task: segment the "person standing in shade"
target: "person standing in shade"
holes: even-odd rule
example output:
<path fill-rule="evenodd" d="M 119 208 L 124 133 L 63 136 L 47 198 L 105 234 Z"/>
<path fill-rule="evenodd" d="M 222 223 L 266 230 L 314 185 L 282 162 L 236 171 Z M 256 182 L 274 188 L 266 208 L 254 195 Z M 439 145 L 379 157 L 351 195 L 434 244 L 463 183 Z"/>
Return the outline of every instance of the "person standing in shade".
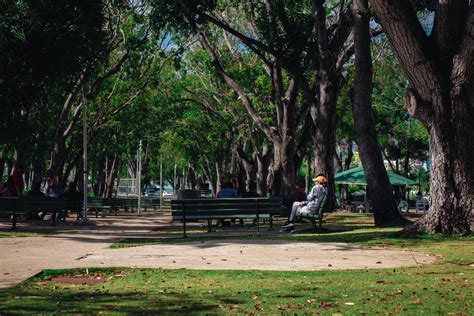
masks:
<path fill-rule="evenodd" d="M 294 221 L 296 216 L 304 214 L 314 214 L 319 208 L 323 200 L 326 195 L 326 190 L 325 186 L 327 182 L 326 176 L 320 174 L 313 179 L 314 185 L 307 197 L 307 201 L 299 202 L 294 202 L 292 208 L 288 222 L 281 227 L 290 231 L 294 229 Z"/>

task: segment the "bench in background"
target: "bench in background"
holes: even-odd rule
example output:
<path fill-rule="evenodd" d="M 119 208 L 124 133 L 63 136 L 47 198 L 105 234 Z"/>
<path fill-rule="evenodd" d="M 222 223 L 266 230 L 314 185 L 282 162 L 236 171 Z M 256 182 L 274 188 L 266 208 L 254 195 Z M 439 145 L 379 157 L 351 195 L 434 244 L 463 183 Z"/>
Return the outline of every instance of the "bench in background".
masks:
<path fill-rule="evenodd" d="M 171 212 L 173 221 L 182 221 L 183 225 L 183 236 L 186 237 L 186 224 L 188 221 L 203 220 L 207 220 L 209 231 L 211 231 L 211 221 L 214 219 L 256 219 L 257 233 L 260 231 L 260 219 L 269 219 L 270 223 L 270 230 L 272 227 L 272 217 L 280 214 L 283 202 L 281 197 L 272 197 L 270 198 L 233 198 L 217 199 L 213 198 L 207 199 L 189 199 L 171 200 Z"/>
<path fill-rule="evenodd" d="M 3 198 L 0 198 L 0 212 L 11 216 L 12 224 L 12 229 L 16 229 L 17 220 L 19 215 L 30 215 L 37 214 L 41 212 L 52 213 L 53 225 L 56 224 L 57 213 L 68 210 L 73 210 L 77 211 L 81 209 L 82 201 L 80 200 L 73 200 L 65 198 L 39 197 L 7 197 Z"/>

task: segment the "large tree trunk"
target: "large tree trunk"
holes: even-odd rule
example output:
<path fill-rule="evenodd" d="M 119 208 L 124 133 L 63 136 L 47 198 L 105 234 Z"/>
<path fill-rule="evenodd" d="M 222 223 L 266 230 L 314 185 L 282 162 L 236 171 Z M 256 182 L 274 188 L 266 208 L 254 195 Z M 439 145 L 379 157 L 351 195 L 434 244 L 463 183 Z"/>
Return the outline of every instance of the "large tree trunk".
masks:
<path fill-rule="evenodd" d="M 287 142 L 281 144 L 277 143 L 274 143 L 274 156 L 273 177 L 272 196 L 282 196 L 285 202 L 289 202 L 294 195 L 295 175 L 293 156 L 294 154 L 294 146 L 293 137 Z"/>
<path fill-rule="evenodd" d="M 370 38 L 368 0 L 353 0 L 354 26 L 355 56 L 355 67 L 356 71 L 355 80 L 355 86 L 351 97 L 352 109 L 356 131 L 358 138 L 358 145 L 362 163 L 374 214 L 374 218 L 376 226 L 385 226 L 399 223 L 402 218 L 398 211 L 396 202 L 394 198 L 388 176 L 384 164 L 383 159 L 377 138 L 371 105 L 372 81 L 372 65 L 370 45 Z"/>
<path fill-rule="evenodd" d="M 459 129 L 452 126 L 454 129 L 444 128 L 433 128 L 430 133 L 430 159 L 431 163 L 430 178 L 430 194 L 431 198 L 430 207 L 425 217 L 417 225 L 431 232 L 451 233 L 456 232 L 469 232 L 474 209 L 474 177 L 472 170 L 474 170 L 474 150 L 471 143 L 471 148 L 455 144 L 461 140 L 458 133 Z M 467 121 L 460 117 L 460 121 L 456 122 L 467 127 L 466 123 L 473 124 L 471 120 Z M 472 140 L 474 138 L 474 134 L 471 127 L 462 134 L 469 134 Z M 458 108 L 465 107 L 465 104 L 457 103 Z"/>
<path fill-rule="evenodd" d="M 313 0 L 312 5 L 317 44 L 317 48 L 312 57 L 312 63 L 314 79 L 317 84 L 313 98 L 309 100 L 311 105 L 311 114 L 315 124 L 315 171 L 316 175 L 323 174 L 327 177 L 328 183 L 325 206 L 327 210 L 334 210 L 336 205 L 334 174 L 334 165 L 336 141 L 336 105 L 338 96 L 343 83 L 341 74 L 343 65 L 350 55 L 351 49 L 347 49 L 345 44 L 350 34 L 352 22 L 352 13 L 344 8 L 339 12 L 338 25 L 334 29 L 328 28 L 326 14 L 325 1 L 321 0 Z M 305 92 L 305 98 L 311 97 L 312 93 Z M 308 86 L 304 89 L 308 92 Z"/>
<path fill-rule="evenodd" d="M 336 97 L 334 84 L 329 80 L 320 82 L 319 87 L 319 105 L 316 110 L 317 112 L 315 119 L 314 156 L 315 157 L 314 164 L 315 175 L 322 174 L 327 177 L 328 180 L 325 206 L 327 210 L 334 210 L 336 205 L 334 174 L 335 144 L 336 146 Z"/>
<path fill-rule="evenodd" d="M 113 159 L 107 159 L 106 168 L 105 186 L 103 196 L 108 198 L 112 197 L 115 179 L 117 178 L 119 161 L 118 160 L 118 154 L 115 154 Z"/>
<path fill-rule="evenodd" d="M 428 212 L 412 227 L 417 231 L 439 232 L 449 234 L 455 232 L 466 233 L 470 232 L 470 223 L 474 210 L 474 132 L 471 125 L 474 120 L 474 73 L 472 65 L 474 64 L 474 2 L 466 0 L 450 1 L 439 1 L 436 7 L 432 34 L 428 37 L 420 23 L 412 6 L 401 0 L 384 1 L 380 0 L 371 0 L 372 5 L 410 81 L 410 87 L 407 92 L 407 107 L 411 115 L 420 120 L 429 131 L 430 158 L 431 162 L 430 179 L 430 187 L 431 203 Z"/>
<path fill-rule="evenodd" d="M 255 157 L 257 164 L 257 173 L 256 177 L 257 183 L 257 193 L 261 196 L 266 196 L 268 191 L 267 182 L 269 172 L 269 168 L 271 161 L 271 151 L 267 145 L 263 145 L 262 151 L 258 149 L 259 144 L 254 143 Z"/>

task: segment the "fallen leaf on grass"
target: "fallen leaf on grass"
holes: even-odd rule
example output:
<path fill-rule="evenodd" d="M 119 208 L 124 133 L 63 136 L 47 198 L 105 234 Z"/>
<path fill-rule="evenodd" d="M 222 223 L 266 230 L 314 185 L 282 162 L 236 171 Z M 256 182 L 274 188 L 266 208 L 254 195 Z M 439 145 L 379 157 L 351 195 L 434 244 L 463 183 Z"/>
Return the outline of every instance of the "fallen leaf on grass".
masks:
<path fill-rule="evenodd" d="M 410 304 L 417 305 L 421 305 L 421 301 L 418 299 L 414 301 Z"/>

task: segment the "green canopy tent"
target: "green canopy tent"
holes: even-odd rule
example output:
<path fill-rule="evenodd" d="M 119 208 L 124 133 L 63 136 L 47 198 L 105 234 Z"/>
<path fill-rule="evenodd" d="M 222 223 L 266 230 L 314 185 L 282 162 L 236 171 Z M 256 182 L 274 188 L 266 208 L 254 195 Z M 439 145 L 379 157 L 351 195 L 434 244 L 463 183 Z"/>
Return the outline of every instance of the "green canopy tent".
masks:
<path fill-rule="evenodd" d="M 359 166 L 342 172 L 337 173 L 335 176 L 335 183 L 342 184 L 350 184 L 367 185 L 366 179 L 364 173 L 363 166 Z M 417 185 L 418 182 L 402 176 L 390 171 L 387 171 L 390 183 L 395 186 L 402 186 Z"/>

